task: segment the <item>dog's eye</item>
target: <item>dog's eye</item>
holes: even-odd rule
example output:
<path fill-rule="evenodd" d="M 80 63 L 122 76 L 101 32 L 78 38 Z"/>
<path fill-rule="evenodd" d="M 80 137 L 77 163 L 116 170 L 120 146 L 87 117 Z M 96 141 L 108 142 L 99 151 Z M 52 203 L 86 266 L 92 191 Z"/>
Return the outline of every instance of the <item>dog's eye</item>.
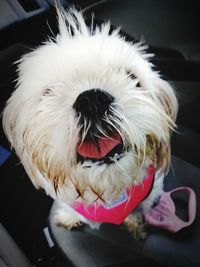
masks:
<path fill-rule="evenodd" d="M 133 80 L 137 78 L 133 72 L 129 71 L 127 71 L 127 74 L 129 78 L 133 79 Z"/>
<path fill-rule="evenodd" d="M 49 88 L 47 88 L 43 90 L 42 96 L 49 96 L 53 95 L 53 91 Z"/>
<path fill-rule="evenodd" d="M 126 71 L 128 77 L 133 80 L 137 79 L 136 75 L 132 72 L 130 71 Z M 141 85 L 139 81 L 138 81 L 136 85 L 136 87 L 141 87 Z"/>

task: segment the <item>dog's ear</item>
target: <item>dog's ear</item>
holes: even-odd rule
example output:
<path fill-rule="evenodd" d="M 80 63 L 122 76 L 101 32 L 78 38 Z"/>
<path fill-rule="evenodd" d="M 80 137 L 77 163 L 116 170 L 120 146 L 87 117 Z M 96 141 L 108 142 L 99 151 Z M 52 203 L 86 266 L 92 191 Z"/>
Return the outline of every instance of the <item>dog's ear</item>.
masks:
<path fill-rule="evenodd" d="M 165 132 L 165 139 L 158 140 L 155 136 L 149 135 L 147 137 L 147 145 L 152 153 L 154 158 L 152 158 L 157 168 L 158 169 L 162 169 L 165 173 L 169 170 L 171 158 L 170 138 L 172 130 L 176 127 L 175 123 L 178 109 L 178 104 L 176 96 L 175 91 L 170 84 L 170 83 L 158 77 L 154 81 L 154 85 L 150 93 L 154 101 L 165 113 L 166 117 L 164 117 L 168 125 L 168 131 Z"/>
<path fill-rule="evenodd" d="M 175 91 L 170 84 L 170 83 L 160 77 L 158 77 L 155 82 L 154 93 L 153 97 L 155 97 L 155 99 L 153 100 L 157 101 L 159 105 L 163 108 L 165 112 L 170 118 L 173 122 L 175 122 L 177 115 L 178 108 L 178 104 L 176 96 Z"/>

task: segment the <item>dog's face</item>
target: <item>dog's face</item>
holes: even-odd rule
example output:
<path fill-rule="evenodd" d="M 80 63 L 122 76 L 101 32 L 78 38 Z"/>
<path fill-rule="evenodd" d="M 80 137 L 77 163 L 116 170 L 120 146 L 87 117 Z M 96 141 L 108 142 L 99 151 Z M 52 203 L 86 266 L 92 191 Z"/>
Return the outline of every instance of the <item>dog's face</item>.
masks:
<path fill-rule="evenodd" d="M 35 186 L 44 188 L 48 194 L 62 199 L 67 202 L 71 202 L 78 198 L 89 202 L 117 197 L 121 191 L 130 186 L 134 181 L 138 183 L 144 175 L 148 164 L 153 163 L 157 169 L 167 170 L 170 159 L 170 152 L 169 143 L 170 133 L 173 128 L 177 110 L 177 102 L 173 91 L 167 82 L 162 80 L 157 72 L 152 69 L 152 65 L 148 60 L 149 56 L 145 54 L 144 47 L 140 44 L 134 44 L 127 42 L 119 35 L 117 30 L 109 34 L 110 28 L 109 23 L 95 29 L 87 27 L 81 14 L 75 11 L 67 14 L 62 11 L 58 11 L 60 33 L 55 40 L 48 42 L 22 58 L 19 65 L 19 78 L 17 88 L 9 100 L 5 109 L 3 118 L 4 128 L 11 143 Z"/>

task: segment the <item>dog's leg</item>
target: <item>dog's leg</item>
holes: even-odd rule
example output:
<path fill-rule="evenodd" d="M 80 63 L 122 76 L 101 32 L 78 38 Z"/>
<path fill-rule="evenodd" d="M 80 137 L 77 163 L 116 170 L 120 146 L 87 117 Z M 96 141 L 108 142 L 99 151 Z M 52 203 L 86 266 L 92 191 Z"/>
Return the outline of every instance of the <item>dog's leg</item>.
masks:
<path fill-rule="evenodd" d="M 128 231 L 130 231 L 136 239 L 142 239 L 146 238 L 145 225 L 144 219 L 143 218 L 143 214 L 146 214 L 152 207 L 159 198 L 163 191 L 163 185 L 164 175 L 158 172 L 155 174 L 155 178 L 154 185 L 151 192 L 148 197 L 144 200 L 138 208 L 125 219 L 124 224 Z"/>
<path fill-rule="evenodd" d="M 125 220 L 123 224 L 128 231 L 132 233 L 135 239 L 142 239 L 146 238 L 145 225 L 143 219 L 142 214 L 137 213 L 135 214 L 131 213 Z"/>
<path fill-rule="evenodd" d="M 62 202 L 58 202 L 57 204 L 56 202 L 56 209 L 54 218 L 54 222 L 59 226 L 61 226 L 66 228 L 69 230 L 75 227 L 79 227 L 80 226 L 84 223 L 87 223 L 87 220 L 82 216 L 76 212 L 76 211 L 66 204 Z"/>

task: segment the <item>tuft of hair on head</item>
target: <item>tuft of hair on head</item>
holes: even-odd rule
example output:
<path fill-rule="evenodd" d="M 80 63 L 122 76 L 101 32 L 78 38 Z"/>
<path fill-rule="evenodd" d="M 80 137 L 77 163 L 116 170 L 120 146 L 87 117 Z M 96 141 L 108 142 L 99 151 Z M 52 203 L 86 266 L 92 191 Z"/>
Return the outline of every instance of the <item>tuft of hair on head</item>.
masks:
<path fill-rule="evenodd" d="M 79 35 L 89 36 L 90 33 L 88 28 L 85 22 L 82 14 L 81 11 L 77 11 L 74 7 L 69 8 L 69 10 L 67 11 L 59 4 L 57 2 L 56 7 L 58 19 L 58 21 L 59 33 L 61 38 L 71 38 L 75 36 L 81 36 Z"/>
<path fill-rule="evenodd" d="M 67 38 L 71 39 L 80 37 L 81 36 L 85 37 L 89 37 L 93 35 L 115 36 L 119 34 L 120 28 L 120 27 L 111 30 L 111 25 L 110 21 L 104 22 L 106 23 L 101 23 L 101 25 L 94 25 L 94 17 L 92 14 L 91 18 L 91 22 L 89 27 L 87 24 L 82 12 L 83 11 L 79 11 L 73 6 L 71 7 L 67 10 L 65 10 L 61 4 L 57 3 L 56 2 L 56 7 L 58 22 L 59 34 L 57 37 L 57 41 Z"/>

